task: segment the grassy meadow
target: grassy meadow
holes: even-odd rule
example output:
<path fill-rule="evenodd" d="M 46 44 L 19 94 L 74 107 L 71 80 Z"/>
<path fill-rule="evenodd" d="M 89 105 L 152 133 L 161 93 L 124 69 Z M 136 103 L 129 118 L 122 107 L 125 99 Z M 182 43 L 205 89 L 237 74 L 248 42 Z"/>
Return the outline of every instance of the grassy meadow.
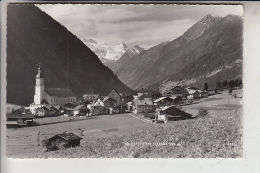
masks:
<path fill-rule="evenodd" d="M 138 132 L 104 138 L 101 138 L 94 142 L 88 142 L 79 147 L 63 150 L 42 153 L 39 157 L 48 158 L 52 157 L 57 158 L 109 158 L 214 158 L 218 157 L 225 158 L 231 158 L 242 157 L 242 114 L 239 110 L 234 110 L 229 112 L 225 112 L 224 114 L 208 114 L 207 116 L 185 121 L 174 125 L 166 126 L 157 126 L 154 128 L 138 131 Z"/>

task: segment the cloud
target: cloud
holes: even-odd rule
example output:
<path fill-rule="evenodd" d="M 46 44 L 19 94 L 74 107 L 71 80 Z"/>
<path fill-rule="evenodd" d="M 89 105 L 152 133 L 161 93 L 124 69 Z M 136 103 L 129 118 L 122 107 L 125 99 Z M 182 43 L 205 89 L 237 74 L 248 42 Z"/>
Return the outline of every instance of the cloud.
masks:
<path fill-rule="evenodd" d="M 170 41 L 180 36 L 190 27 L 202 18 L 208 14 L 223 16 L 230 14 L 243 15 L 243 10 L 241 6 L 213 5 L 123 5 L 81 4 L 49 4 L 45 5 L 36 5 L 63 25 L 80 38 L 91 38 L 97 41 L 110 43 L 122 41 L 129 45 L 138 44 L 144 47 L 150 47 L 164 41 Z"/>

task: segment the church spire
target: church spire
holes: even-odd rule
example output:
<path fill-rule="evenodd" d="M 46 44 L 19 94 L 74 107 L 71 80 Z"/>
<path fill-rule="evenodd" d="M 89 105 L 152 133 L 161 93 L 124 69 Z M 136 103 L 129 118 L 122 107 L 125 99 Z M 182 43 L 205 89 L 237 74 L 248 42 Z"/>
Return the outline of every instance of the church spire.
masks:
<path fill-rule="evenodd" d="M 43 76 L 41 72 L 41 68 L 39 63 L 38 72 L 38 73 L 36 77 L 37 78 L 43 78 Z"/>

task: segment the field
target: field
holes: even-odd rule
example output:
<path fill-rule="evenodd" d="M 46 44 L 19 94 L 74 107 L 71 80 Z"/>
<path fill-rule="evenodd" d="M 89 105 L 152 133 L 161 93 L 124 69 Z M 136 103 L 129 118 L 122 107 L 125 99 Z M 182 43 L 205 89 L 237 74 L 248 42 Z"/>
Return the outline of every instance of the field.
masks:
<path fill-rule="evenodd" d="M 237 98 L 232 97 L 225 91 L 221 94 L 214 95 L 200 100 L 198 104 L 183 106 L 182 109 L 193 115 L 197 115 L 199 107 L 208 109 L 209 113 L 208 117 L 189 120 L 175 121 L 171 121 L 167 124 L 155 124 L 143 121 L 141 115 L 133 116 L 129 114 L 105 115 L 87 118 L 88 119 L 69 117 L 60 117 L 35 119 L 42 126 L 29 127 L 17 129 L 7 129 L 7 152 L 8 156 L 13 158 L 36 157 L 75 157 L 148 157 L 170 157 L 174 158 L 187 157 L 241 157 L 242 151 L 242 114 L 240 101 L 242 100 L 241 95 L 241 90 L 236 90 Z M 42 152 L 41 140 L 65 131 L 72 132 L 82 137 L 81 146 L 73 149 L 69 149 L 61 151 Z"/>

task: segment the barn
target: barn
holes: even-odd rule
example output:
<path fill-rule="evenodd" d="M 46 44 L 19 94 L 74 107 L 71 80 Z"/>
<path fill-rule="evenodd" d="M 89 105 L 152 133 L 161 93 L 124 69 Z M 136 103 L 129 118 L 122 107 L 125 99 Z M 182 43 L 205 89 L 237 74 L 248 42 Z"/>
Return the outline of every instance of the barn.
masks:
<path fill-rule="evenodd" d="M 62 149 L 70 147 L 75 147 L 80 145 L 80 140 L 82 139 L 84 139 L 78 136 L 73 133 L 67 133 L 65 132 L 61 134 L 58 134 L 48 139 L 48 141 L 50 145 L 51 147 L 52 145 L 52 149 Z"/>
<path fill-rule="evenodd" d="M 173 118 L 187 119 L 192 118 L 192 115 L 185 112 L 173 106 L 166 106 L 158 108 L 155 111 L 156 115 L 155 113 L 156 116 L 165 114 L 166 115 L 170 118 L 172 117 Z"/>

